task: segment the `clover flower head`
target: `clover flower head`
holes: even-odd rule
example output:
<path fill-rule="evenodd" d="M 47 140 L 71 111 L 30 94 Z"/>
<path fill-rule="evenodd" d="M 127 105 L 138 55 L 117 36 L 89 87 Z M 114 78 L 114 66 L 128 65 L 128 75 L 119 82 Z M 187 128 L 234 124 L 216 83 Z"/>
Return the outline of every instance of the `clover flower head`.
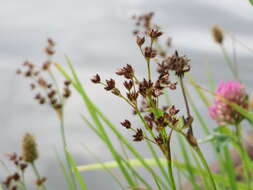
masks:
<path fill-rule="evenodd" d="M 217 88 L 215 92 L 216 93 L 215 100 L 213 105 L 209 107 L 209 115 L 219 124 L 232 124 L 232 125 L 240 122 L 243 118 L 243 116 L 232 108 L 221 99 L 224 98 L 231 102 L 235 103 L 242 107 L 246 109 L 248 108 L 248 97 L 246 91 L 244 87 L 240 82 L 236 81 L 229 81 L 227 82 L 221 81 Z"/>

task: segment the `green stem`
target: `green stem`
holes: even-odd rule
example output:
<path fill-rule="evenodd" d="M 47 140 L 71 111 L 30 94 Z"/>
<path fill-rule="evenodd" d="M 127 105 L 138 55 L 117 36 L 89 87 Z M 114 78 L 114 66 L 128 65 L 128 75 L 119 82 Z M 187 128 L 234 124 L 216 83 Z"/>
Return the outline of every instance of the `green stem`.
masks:
<path fill-rule="evenodd" d="M 64 125 L 64 111 L 63 109 L 65 108 L 62 108 L 61 112 L 59 116 L 60 123 L 61 139 L 62 137 L 63 148 L 65 156 L 68 169 L 70 176 L 75 190 L 76 188 L 77 190 L 77 187 L 74 175 L 71 168 L 69 157 L 67 156 L 66 147 L 67 149 L 67 144 L 65 132 Z"/>
<path fill-rule="evenodd" d="M 204 167 L 208 173 L 210 179 L 212 184 L 213 190 L 217 190 L 217 188 L 215 182 L 215 181 L 212 174 L 207 162 L 200 148 L 198 147 L 200 146 L 196 146 L 194 147 L 193 147 L 200 159 Z"/>
<path fill-rule="evenodd" d="M 150 58 L 145 59 L 147 60 L 148 74 L 148 80 L 151 81 L 151 75 L 150 62 Z"/>
<path fill-rule="evenodd" d="M 235 128 L 236 129 L 235 132 L 237 140 L 238 147 L 240 152 L 243 166 L 243 172 L 245 177 L 247 181 L 247 186 L 249 190 L 253 189 L 251 187 L 251 174 L 249 169 L 251 168 L 247 166 L 251 165 L 249 163 L 249 159 L 247 157 L 247 152 L 245 150 L 242 142 L 241 127 L 238 123 L 237 125 L 236 123 Z"/>
<path fill-rule="evenodd" d="M 27 189 L 25 181 L 24 171 L 21 171 L 21 179 L 22 181 L 21 182 L 24 189 L 27 190 Z"/>
<path fill-rule="evenodd" d="M 38 181 L 39 179 L 40 181 L 41 177 L 40 174 L 33 161 L 31 164 L 31 165 L 34 173 Z M 48 190 L 47 189 L 44 184 L 41 184 L 41 188 L 44 190 Z"/>
<path fill-rule="evenodd" d="M 172 189 L 174 190 L 178 189 L 176 187 L 175 180 L 173 174 L 173 170 L 171 158 L 171 152 L 172 151 L 168 150 L 168 156 L 167 160 L 168 164 L 168 170 L 171 180 Z M 170 149 L 170 142 L 168 142 L 168 149 Z"/>

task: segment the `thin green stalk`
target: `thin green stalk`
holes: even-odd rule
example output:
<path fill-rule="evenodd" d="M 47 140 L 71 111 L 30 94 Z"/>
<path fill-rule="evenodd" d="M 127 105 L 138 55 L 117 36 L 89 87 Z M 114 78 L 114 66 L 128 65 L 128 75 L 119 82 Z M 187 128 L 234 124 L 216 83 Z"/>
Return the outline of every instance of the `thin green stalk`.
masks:
<path fill-rule="evenodd" d="M 213 190 L 217 190 L 217 189 L 213 176 L 206 160 L 200 148 L 198 147 L 200 146 L 196 146 L 195 148 L 194 146 L 194 149 L 199 157 L 204 167 L 208 173 L 210 179 L 212 184 Z"/>
<path fill-rule="evenodd" d="M 65 133 L 64 122 L 64 106 L 61 110 L 61 112 L 59 116 L 60 124 L 60 128 L 62 141 L 63 145 L 63 149 L 65 156 L 66 161 L 68 169 L 71 179 L 72 183 L 73 183 L 74 189 L 78 189 L 77 188 L 75 177 L 72 170 L 71 169 L 70 160 L 67 158 L 69 158 L 66 151 L 67 146 L 67 142 Z"/>
<path fill-rule="evenodd" d="M 193 147 L 200 159 L 202 163 L 207 171 L 209 176 L 214 190 L 217 190 L 217 188 L 213 177 L 207 162 L 202 152 L 197 143 L 198 142 L 190 142 L 190 141 L 188 138 L 187 140 L 192 147 Z M 179 77 L 180 83 L 180 84 L 184 100 L 187 113 L 187 117 L 189 118 L 191 117 L 190 110 L 188 102 L 184 85 L 182 76 Z M 191 135 L 194 139 L 193 133 L 192 126 L 190 122 L 189 128 L 189 132 L 188 130 L 189 135 Z"/>
<path fill-rule="evenodd" d="M 25 190 L 27 190 L 27 187 L 25 181 L 24 173 L 25 172 L 21 171 L 21 183 L 24 189 Z"/>
<path fill-rule="evenodd" d="M 245 151 L 242 141 L 241 131 L 241 127 L 238 123 L 237 125 L 236 123 L 235 128 L 236 129 L 235 132 L 237 140 L 238 147 L 241 155 L 243 167 L 243 172 L 247 182 L 248 189 L 250 190 L 252 189 L 251 186 L 251 173 L 249 169 L 250 169 L 248 161 L 247 154 Z"/>
<path fill-rule="evenodd" d="M 222 45 L 221 44 L 221 49 L 226 62 L 227 62 L 228 65 L 230 70 L 231 70 L 232 73 L 235 78 L 236 79 L 240 81 L 238 74 L 238 70 L 237 72 L 235 65 L 231 59 L 230 58 L 227 52 L 225 47 Z"/>
<path fill-rule="evenodd" d="M 33 161 L 31 164 L 31 165 L 34 173 L 38 181 L 39 179 L 40 181 L 41 177 L 40 174 Z M 48 190 L 47 189 L 44 184 L 41 184 L 41 188 L 44 190 Z"/>
<path fill-rule="evenodd" d="M 172 161 L 171 160 L 167 160 L 168 164 L 168 171 L 171 178 L 171 182 L 172 188 L 174 190 L 178 189 L 176 187 L 175 180 L 173 174 Z"/>

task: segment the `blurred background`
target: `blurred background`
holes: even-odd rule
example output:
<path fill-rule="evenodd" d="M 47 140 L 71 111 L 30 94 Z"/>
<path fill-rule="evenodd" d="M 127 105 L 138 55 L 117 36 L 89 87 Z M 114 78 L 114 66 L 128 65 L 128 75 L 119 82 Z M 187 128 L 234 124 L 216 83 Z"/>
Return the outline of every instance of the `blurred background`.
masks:
<path fill-rule="evenodd" d="M 208 84 L 205 69 L 207 61 L 213 73 L 216 81 L 233 79 L 226 65 L 218 45 L 213 42 L 210 31 L 212 24 L 219 24 L 223 30 L 253 48 L 253 9 L 247 0 L 225 0 L 219 1 L 197 0 L 193 1 L 181 0 L 130 0 L 126 1 L 118 0 L 94 0 L 90 1 L 84 0 L 67 1 L 57 0 L 51 1 L 47 0 L 41 1 L 27 0 L 23 1 L 13 0 L 1 0 L 0 5 L 0 120 L 1 124 L 0 141 L 0 159 L 3 161 L 5 152 L 19 152 L 20 146 L 20 140 L 23 134 L 28 131 L 34 134 L 38 141 L 40 152 L 40 158 L 38 162 L 41 172 L 49 178 L 48 182 L 50 189 L 65 189 L 63 178 L 55 157 L 55 149 L 62 152 L 58 122 L 54 112 L 49 107 L 37 105 L 33 98 L 33 94 L 30 90 L 28 82 L 24 78 L 16 76 L 15 72 L 24 60 L 30 60 L 37 64 L 41 64 L 46 58 L 43 51 L 48 37 L 52 38 L 57 42 L 55 61 L 64 64 L 64 54 L 68 55 L 72 60 L 87 91 L 94 101 L 116 125 L 129 116 L 131 111 L 129 107 L 101 88 L 91 83 L 89 79 L 94 73 L 100 73 L 103 78 L 113 77 L 116 69 L 128 63 L 136 66 L 137 72 L 144 73 L 146 68 L 136 45 L 132 32 L 135 24 L 131 18 L 133 14 L 140 14 L 151 11 L 155 12 L 154 22 L 161 26 L 165 39 L 167 35 L 172 37 L 172 53 L 175 49 L 191 58 L 192 69 L 191 74 L 202 85 Z M 66 126 L 70 150 L 75 156 L 79 164 L 95 163 L 94 157 L 84 150 L 84 143 L 102 160 L 110 160 L 110 155 L 99 139 L 82 123 L 79 113 L 86 113 L 85 109 L 80 98 L 75 93 L 67 105 L 66 112 Z M 238 44 L 235 47 L 242 81 L 246 85 L 249 93 L 252 89 L 252 53 Z M 89 189 L 118 189 L 111 177 L 103 172 L 89 172 L 84 174 L 88 182 Z M 226 36 L 225 45 L 230 53 L 232 53 L 232 39 Z M 196 103 L 207 117 L 207 111 L 203 104 L 195 98 Z M 0 167 L 0 182 L 4 177 L 4 172 Z M 180 100 L 176 99 L 175 104 L 180 104 Z M 125 133 L 131 140 L 131 134 Z M 215 124 L 210 121 L 210 127 Z M 202 135 L 196 130 L 197 135 Z M 113 139 L 117 147 L 117 141 Z"/>

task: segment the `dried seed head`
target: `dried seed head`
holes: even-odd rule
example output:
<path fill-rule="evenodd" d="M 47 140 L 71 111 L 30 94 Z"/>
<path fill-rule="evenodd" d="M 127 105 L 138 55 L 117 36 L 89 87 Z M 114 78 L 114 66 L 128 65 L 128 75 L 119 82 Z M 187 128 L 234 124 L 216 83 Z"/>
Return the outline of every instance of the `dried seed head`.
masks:
<path fill-rule="evenodd" d="M 26 133 L 23 138 L 22 141 L 22 156 L 24 160 L 25 161 L 31 163 L 32 163 L 37 159 L 38 159 L 37 143 L 36 142 L 34 136 L 29 133 Z"/>
<path fill-rule="evenodd" d="M 222 29 L 217 25 L 212 26 L 212 29 L 211 29 L 214 41 L 219 44 L 222 44 L 223 42 L 224 37 Z"/>
<path fill-rule="evenodd" d="M 100 83 L 101 81 L 100 76 L 97 74 L 90 79 L 93 83 Z"/>

